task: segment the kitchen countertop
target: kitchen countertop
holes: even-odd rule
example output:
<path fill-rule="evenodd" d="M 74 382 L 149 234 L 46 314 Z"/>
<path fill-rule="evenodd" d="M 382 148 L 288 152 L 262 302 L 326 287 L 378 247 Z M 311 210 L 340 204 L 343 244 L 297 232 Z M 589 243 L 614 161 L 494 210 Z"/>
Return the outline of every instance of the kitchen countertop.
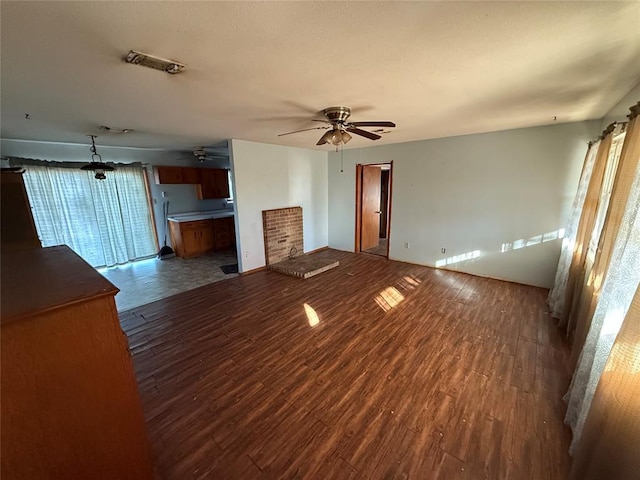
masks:
<path fill-rule="evenodd" d="M 177 214 L 173 214 L 168 217 L 168 221 L 179 222 L 184 222 L 201 220 L 222 218 L 234 216 L 234 209 L 222 209 L 220 210 L 203 211 L 195 212 L 190 212 Z"/>

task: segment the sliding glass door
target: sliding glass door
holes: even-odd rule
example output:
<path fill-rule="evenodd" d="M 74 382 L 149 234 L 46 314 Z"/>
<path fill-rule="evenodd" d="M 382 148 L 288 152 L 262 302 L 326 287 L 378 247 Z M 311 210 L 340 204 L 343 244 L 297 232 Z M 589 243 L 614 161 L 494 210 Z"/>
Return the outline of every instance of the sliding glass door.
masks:
<path fill-rule="evenodd" d="M 43 246 L 48 246 L 64 244 L 68 245 L 94 267 L 109 266 L 151 256 L 156 253 L 157 245 L 142 166 L 119 165 L 115 172 L 108 172 L 106 180 L 95 180 L 92 173 L 74 168 L 28 165 L 24 174 L 25 184 L 31 205 L 37 230 Z"/>

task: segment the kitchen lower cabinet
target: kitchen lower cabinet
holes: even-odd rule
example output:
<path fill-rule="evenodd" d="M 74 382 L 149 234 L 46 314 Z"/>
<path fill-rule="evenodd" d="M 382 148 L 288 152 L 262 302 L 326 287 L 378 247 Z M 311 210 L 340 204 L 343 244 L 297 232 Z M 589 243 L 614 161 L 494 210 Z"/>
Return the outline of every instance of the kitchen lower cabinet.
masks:
<path fill-rule="evenodd" d="M 176 255 L 182 258 L 188 258 L 200 255 L 213 249 L 215 245 L 214 240 L 213 223 L 211 219 L 201 220 L 181 222 L 170 221 L 170 227 L 171 241 Z"/>
<path fill-rule="evenodd" d="M 218 250 L 222 250 L 230 248 L 235 245 L 235 238 L 234 217 L 226 217 L 224 218 L 214 219 L 215 249 Z"/>
<path fill-rule="evenodd" d="M 210 250 L 215 249 L 215 242 L 213 222 L 215 222 L 211 220 L 207 220 L 207 224 L 206 228 L 200 229 L 200 233 L 199 244 L 200 251 L 205 252 Z"/>
<path fill-rule="evenodd" d="M 223 218 L 179 222 L 175 221 L 169 221 L 172 246 L 177 256 L 184 258 L 191 258 L 205 253 L 212 250 L 222 250 L 230 248 L 235 244 L 235 240 L 234 221 L 232 216 Z"/>

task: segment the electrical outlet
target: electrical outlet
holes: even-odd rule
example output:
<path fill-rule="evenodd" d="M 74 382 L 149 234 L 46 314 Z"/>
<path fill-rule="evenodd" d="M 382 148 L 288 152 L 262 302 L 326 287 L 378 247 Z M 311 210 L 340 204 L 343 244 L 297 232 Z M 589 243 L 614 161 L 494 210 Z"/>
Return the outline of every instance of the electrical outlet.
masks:
<path fill-rule="evenodd" d="M 446 248 L 441 248 L 441 253 L 444 254 L 446 253 Z"/>
<path fill-rule="evenodd" d="M 249 254 L 249 253 L 250 252 L 246 251 L 244 256 L 246 260 L 248 258 Z"/>
<path fill-rule="evenodd" d="M 410 244 L 409 242 L 405 242 L 405 248 L 408 249 L 410 248 Z"/>

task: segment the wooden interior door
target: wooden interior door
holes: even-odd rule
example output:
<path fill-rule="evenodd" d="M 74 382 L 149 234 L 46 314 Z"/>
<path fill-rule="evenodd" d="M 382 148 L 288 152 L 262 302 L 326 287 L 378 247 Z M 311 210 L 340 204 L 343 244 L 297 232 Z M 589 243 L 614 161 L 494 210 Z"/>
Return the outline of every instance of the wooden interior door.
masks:
<path fill-rule="evenodd" d="M 381 197 L 380 210 L 382 211 L 381 215 L 380 228 L 380 238 L 387 238 L 388 222 L 389 200 L 389 182 L 390 170 L 381 169 Z"/>
<path fill-rule="evenodd" d="M 362 185 L 361 248 L 362 251 L 378 246 L 379 242 L 380 221 L 381 177 L 381 169 L 377 166 L 362 165 Z"/>

